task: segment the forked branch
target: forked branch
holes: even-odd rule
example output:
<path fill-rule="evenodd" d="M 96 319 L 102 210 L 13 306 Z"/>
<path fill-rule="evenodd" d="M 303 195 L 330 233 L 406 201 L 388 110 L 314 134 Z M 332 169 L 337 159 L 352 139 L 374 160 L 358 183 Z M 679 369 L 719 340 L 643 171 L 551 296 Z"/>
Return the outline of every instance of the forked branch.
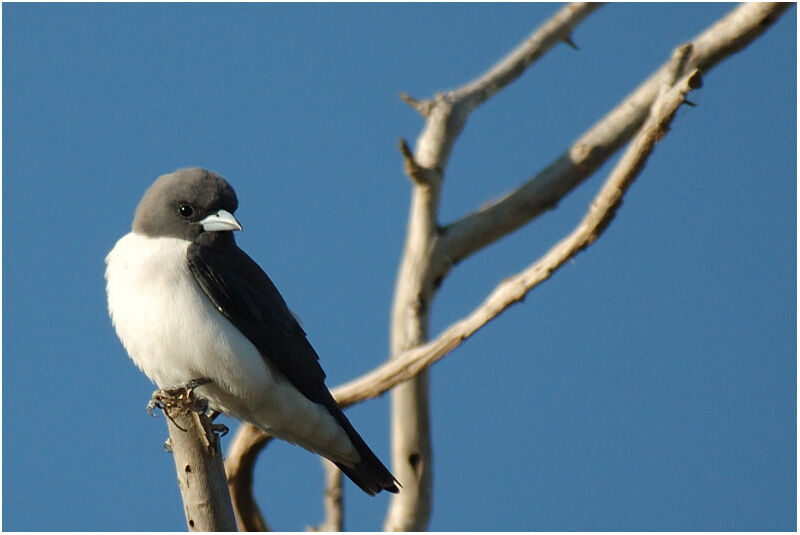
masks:
<path fill-rule="evenodd" d="M 511 54 L 482 76 L 459 89 L 423 102 L 404 96 L 404 100 L 428 119 L 413 152 L 406 145 L 403 154 L 410 171 L 427 170 L 425 180 L 415 180 L 407 248 L 414 252 L 407 260 L 408 275 L 417 280 L 417 293 L 400 309 L 416 315 L 415 334 L 400 351 L 393 352 L 393 358 L 374 370 L 333 390 L 335 398 L 344 406 L 376 397 L 402 382 L 414 378 L 548 278 L 563 263 L 596 240 L 612 220 L 628 187 L 641 169 L 656 142 L 665 132 L 676 110 L 699 75 L 693 69 L 705 72 L 758 37 L 788 8 L 790 4 L 746 4 L 736 8 L 672 56 L 671 60 L 657 71 L 567 149 L 564 154 L 537 175 L 499 201 L 440 229 L 436 220 L 440 188 L 450 151 L 470 110 L 521 74 L 514 66 L 527 65 L 541 54 Z M 557 202 L 635 135 L 634 140 L 598 194 L 584 218 L 571 233 L 527 269 L 499 284 L 480 306 L 462 320 L 455 322 L 431 342 L 426 341 L 426 307 L 434 292 L 431 281 L 441 282 L 454 264 L 527 223 Z M 254 500 L 238 500 L 234 487 L 243 490 L 248 480 L 240 472 L 252 471 L 253 462 L 239 462 L 238 456 L 253 461 L 267 440 L 253 440 L 263 433 L 246 424 L 238 432 L 229 452 L 228 468 L 238 467 L 236 476 L 228 475 L 241 528 L 258 529 L 259 521 L 243 522 L 240 508 L 244 503 L 252 518 L 261 518 Z M 551 37 L 542 40 L 542 47 L 569 40 L 573 26 L 589 13 L 590 8 L 571 7 L 572 18 L 566 15 L 564 26 L 549 29 Z M 550 23 L 567 11 L 566 7 L 540 29 L 544 32 Z"/>
<path fill-rule="evenodd" d="M 338 387 L 332 391 L 339 405 L 346 406 L 379 396 L 397 384 L 414 376 L 449 353 L 508 307 L 522 300 L 534 288 L 546 280 L 567 261 L 599 237 L 614 217 L 624 195 L 645 164 L 655 145 L 667 131 L 675 112 L 691 90 L 699 86 L 700 74 L 696 69 L 659 97 L 652 107 L 653 112 L 591 204 L 589 211 L 571 233 L 552 248 L 540 259 L 521 272 L 501 282 L 480 306 L 466 317 L 452 325 L 431 342 L 406 352 L 363 376 Z"/>
<path fill-rule="evenodd" d="M 676 69 L 671 60 L 659 68 L 611 111 L 582 135 L 558 158 L 532 178 L 500 199 L 444 227 L 438 246 L 440 277 L 445 276 L 450 267 L 524 225 L 556 205 L 558 201 L 586 179 L 635 134 L 645 119 L 663 81 L 671 76 L 675 79 L 696 68 L 705 73 L 726 57 L 742 49 L 769 28 L 791 4 L 767 4 L 756 3 L 740 5 L 691 41 L 690 51 Z"/>

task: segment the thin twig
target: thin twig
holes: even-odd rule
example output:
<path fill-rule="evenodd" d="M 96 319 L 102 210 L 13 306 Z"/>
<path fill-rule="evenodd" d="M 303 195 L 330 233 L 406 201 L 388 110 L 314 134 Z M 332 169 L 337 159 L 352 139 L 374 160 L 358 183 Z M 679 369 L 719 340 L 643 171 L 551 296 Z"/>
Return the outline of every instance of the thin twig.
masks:
<path fill-rule="evenodd" d="M 454 100 L 467 102 L 470 109 L 475 108 L 520 76 L 528 67 L 553 47 L 561 42 L 568 44 L 571 48 L 577 49 L 571 37 L 572 30 L 584 19 L 603 4 L 601 3 L 573 3 L 565 6 L 537 29 L 513 50 L 482 75 L 451 93 Z"/>
<path fill-rule="evenodd" d="M 412 97 L 404 92 L 399 92 L 399 98 L 410 106 L 418 112 L 425 118 L 429 116 L 431 109 L 433 105 L 433 101 L 427 100 L 418 100 Z"/>
<path fill-rule="evenodd" d="M 415 184 L 423 186 L 430 186 L 436 177 L 430 170 L 419 165 L 405 139 L 401 138 L 398 143 L 398 147 L 404 159 L 404 170 L 408 176 L 412 179 Z"/>

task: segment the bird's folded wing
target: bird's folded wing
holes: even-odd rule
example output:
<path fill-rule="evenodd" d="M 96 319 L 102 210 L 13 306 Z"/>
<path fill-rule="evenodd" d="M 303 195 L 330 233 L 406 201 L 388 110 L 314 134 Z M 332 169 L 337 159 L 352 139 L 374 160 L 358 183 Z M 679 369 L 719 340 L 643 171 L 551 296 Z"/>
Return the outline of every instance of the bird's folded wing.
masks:
<path fill-rule="evenodd" d="M 323 405 L 342 427 L 361 457 L 357 464 L 350 466 L 336 463 L 358 486 L 371 495 L 384 490 L 398 492 L 397 482 L 353 427 L 324 384 L 325 375 L 318 361 L 318 356 L 308 341 L 304 332 L 270 279 L 252 259 L 234 245 L 221 249 L 194 243 L 188 249 L 188 261 L 190 269 L 201 288 L 222 314 L 254 344 L 264 359 L 269 359 L 303 395 L 312 401 Z"/>
<path fill-rule="evenodd" d="M 190 269 L 200 287 L 221 313 L 254 344 L 262 356 L 278 368 L 294 386 L 312 401 L 328 406 L 333 399 L 324 383 L 325 374 L 318 361 L 318 356 L 308 341 L 305 333 L 289 309 L 284 300 L 268 276 L 246 253 L 234 246 L 233 250 L 223 250 L 194 243 L 188 248 L 187 257 Z"/>

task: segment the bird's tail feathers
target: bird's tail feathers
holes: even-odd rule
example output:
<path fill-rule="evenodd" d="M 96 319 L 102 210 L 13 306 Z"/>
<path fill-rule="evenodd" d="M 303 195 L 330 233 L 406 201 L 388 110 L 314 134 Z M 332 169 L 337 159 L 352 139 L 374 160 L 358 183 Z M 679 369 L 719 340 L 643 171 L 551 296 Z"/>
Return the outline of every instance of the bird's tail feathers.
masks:
<path fill-rule="evenodd" d="M 349 478 L 365 492 L 371 496 L 373 496 L 383 490 L 393 493 L 398 493 L 400 484 L 396 480 L 380 461 L 376 459 L 372 462 L 363 459 L 353 467 L 349 467 L 340 463 L 335 463 L 344 474 Z"/>
<path fill-rule="evenodd" d="M 378 458 L 351 424 L 336 402 L 331 398 L 333 404 L 328 406 L 329 411 L 344 429 L 361 458 L 354 466 L 349 466 L 333 461 L 342 471 L 346 475 L 367 494 L 373 496 L 383 490 L 393 493 L 398 493 L 400 484 Z"/>

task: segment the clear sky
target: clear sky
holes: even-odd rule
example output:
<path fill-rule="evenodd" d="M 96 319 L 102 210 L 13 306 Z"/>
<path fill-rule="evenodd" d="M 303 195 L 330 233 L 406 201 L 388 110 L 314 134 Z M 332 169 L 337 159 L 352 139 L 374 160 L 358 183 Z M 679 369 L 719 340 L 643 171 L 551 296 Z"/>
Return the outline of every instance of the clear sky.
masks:
<path fill-rule="evenodd" d="M 4 4 L 3 12 L 3 530 L 185 530 L 172 459 L 161 448 L 167 427 L 144 412 L 153 387 L 128 359 L 106 315 L 103 257 L 129 228 L 137 201 L 155 177 L 183 166 L 204 166 L 226 176 L 240 195 L 238 243 L 265 268 L 304 323 L 333 387 L 370 369 L 387 357 L 389 307 L 405 230 L 410 188 L 396 144 L 401 135 L 413 143 L 423 120 L 396 97 L 401 90 L 421 99 L 474 78 L 550 16 L 558 6 L 543 4 L 224 5 L 208 4 Z M 760 39 L 707 74 L 691 108 L 683 107 L 605 236 L 534 292 L 432 369 L 432 418 L 435 455 L 432 530 L 795 530 L 796 511 L 796 7 Z M 697 34 L 735 6 L 728 4 L 626 4 L 603 6 L 574 32 L 580 52 L 560 44 L 513 85 L 473 113 L 453 153 L 443 194 L 441 221 L 448 222 L 515 187 L 547 164 L 668 57 L 673 47 Z M 522 269 L 573 228 L 611 167 L 607 165 L 550 213 L 455 268 L 433 305 L 432 333 L 470 312 L 498 281 Z M 283 443 L 270 445 L 256 467 L 256 493 L 270 523 L 279 530 L 300 530 L 321 520 L 322 471 L 317 457 Z M 389 461 L 388 397 L 353 407 L 347 413 L 381 458 Z M 368 498 L 349 482 L 346 488 L 347 528 L 379 530 L 389 498 Z"/>

